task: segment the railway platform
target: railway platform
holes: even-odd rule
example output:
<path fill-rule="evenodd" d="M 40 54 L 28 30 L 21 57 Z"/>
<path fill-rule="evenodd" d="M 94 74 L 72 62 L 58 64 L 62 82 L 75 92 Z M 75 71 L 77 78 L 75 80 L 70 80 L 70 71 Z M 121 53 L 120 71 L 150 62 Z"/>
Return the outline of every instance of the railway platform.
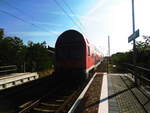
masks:
<path fill-rule="evenodd" d="M 129 78 L 128 74 L 107 74 L 108 84 L 108 113 L 150 113 L 150 93 L 149 93 L 145 91 L 140 87 L 136 87 L 133 81 L 130 79 Z"/>
<path fill-rule="evenodd" d="M 76 105 L 76 110 L 73 111 L 73 110 L 68 113 L 150 113 L 150 94 L 149 92 L 145 92 L 144 89 L 135 86 L 134 82 L 128 76 L 128 74 L 118 74 L 108 73 L 110 74 L 104 73 L 98 73 L 94 76 L 101 76 L 101 79 L 94 81 L 94 80 L 92 81 L 99 83 L 96 85 L 95 83 L 94 87 L 89 87 L 87 91 L 88 95 L 87 97 L 86 94 L 79 99 L 80 100 L 80 104 Z M 93 92 L 99 92 L 100 94 L 95 93 Z M 100 87 L 100 88 L 97 87 L 101 86 Z M 99 98 L 96 97 L 99 96 Z M 89 93 L 88 91 L 89 89 Z"/>
<path fill-rule="evenodd" d="M 30 72 L 26 73 L 14 73 L 3 76 L 0 77 L 0 91 L 8 88 L 20 85 L 26 83 L 30 81 L 32 81 L 39 78 L 39 76 L 36 72 L 32 73 L 28 73 Z"/>

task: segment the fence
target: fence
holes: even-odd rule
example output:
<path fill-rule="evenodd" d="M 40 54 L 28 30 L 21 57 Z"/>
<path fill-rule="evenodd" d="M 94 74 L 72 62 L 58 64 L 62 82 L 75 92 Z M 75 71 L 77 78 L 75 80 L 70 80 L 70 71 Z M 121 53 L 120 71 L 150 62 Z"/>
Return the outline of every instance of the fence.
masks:
<path fill-rule="evenodd" d="M 150 69 L 146 68 L 145 68 L 131 64 L 124 64 L 124 65 L 128 72 L 132 73 L 133 76 L 131 77 L 134 78 L 136 85 L 139 86 L 141 85 L 147 88 L 149 88 L 150 91 Z"/>
<path fill-rule="evenodd" d="M 0 75 L 8 74 L 13 72 L 17 71 L 17 66 L 15 65 L 11 65 L 7 66 L 0 66 Z"/>

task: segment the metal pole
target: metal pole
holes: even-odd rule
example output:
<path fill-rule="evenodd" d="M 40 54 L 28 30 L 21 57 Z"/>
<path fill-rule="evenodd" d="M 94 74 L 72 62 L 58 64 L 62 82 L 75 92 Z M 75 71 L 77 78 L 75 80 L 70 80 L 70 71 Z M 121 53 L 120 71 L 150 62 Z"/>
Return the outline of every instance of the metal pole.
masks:
<path fill-rule="evenodd" d="M 135 42 L 136 42 L 134 38 L 133 43 L 133 65 L 137 66 L 136 65 L 136 46 Z M 132 0 L 132 16 L 133 30 L 133 35 L 135 31 L 135 22 L 134 9 L 134 0 Z M 135 76 L 135 84 L 138 85 L 137 80 L 138 82 L 136 75 Z M 135 69 L 135 71 L 136 71 L 136 70 Z M 136 73 L 135 72 L 135 74 L 136 74 Z"/>
<path fill-rule="evenodd" d="M 133 28 L 133 34 L 135 31 L 135 23 L 134 10 L 134 0 L 132 0 L 132 16 Z"/>
<path fill-rule="evenodd" d="M 110 39 L 108 35 L 108 52 L 107 65 L 107 73 L 109 73 L 109 69 L 110 57 Z"/>
<path fill-rule="evenodd" d="M 108 55 L 110 58 L 110 37 L 108 35 Z"/>
<path fill-rule="evenodd" d="M 134 0 L 132 0 L 132 16 L 133 30 L 133 34 L 135 31 L 135 22 L 134 9 Z M 136 51 L 135 38 L 133 41 L 133 64 L 136 65 Z"/>

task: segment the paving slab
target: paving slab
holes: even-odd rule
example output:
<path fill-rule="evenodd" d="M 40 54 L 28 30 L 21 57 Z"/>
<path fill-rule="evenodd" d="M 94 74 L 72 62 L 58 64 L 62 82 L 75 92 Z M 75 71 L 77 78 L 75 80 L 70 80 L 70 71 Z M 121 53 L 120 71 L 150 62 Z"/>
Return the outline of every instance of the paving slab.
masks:
<path fill-rule="evenodd" d="M 109 113 L 150 113 L 150 102 L 148 98 L 136 87 L 135 86 L 133 82 L 129 79 L 127 77 L 125 74 L 108 74 L 108 91 L 109 105 L 108 110 L 109 108 Z M 127 84 L 129 85 L 126 85 Z"/>

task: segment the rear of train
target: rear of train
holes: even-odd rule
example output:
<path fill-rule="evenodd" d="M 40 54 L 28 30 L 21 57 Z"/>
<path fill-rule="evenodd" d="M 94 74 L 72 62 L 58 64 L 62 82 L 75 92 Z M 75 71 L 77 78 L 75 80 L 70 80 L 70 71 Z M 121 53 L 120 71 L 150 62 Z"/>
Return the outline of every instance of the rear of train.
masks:
<path fill-rule="evenodd" d="M 60 78 L 63 78 L 69 80 L 76 80 L 80 81 L 84 80 L 88 78 L 88 72 L 92 69 L 93 69 L 95 64 L 98 62 L 99 56 L 95 50 L 96 50 L 95 48 L 91 46 L 87 40 L 87 39 L 84 38 L 82 34 L 77 31 L 73 30 L 70 30 L 63 32 L 58 38 L 55 45 L 55 61 L 56 59 L 55 66 L 55 70 L 57 74 Z"/>
<path fill-rule="evenodd" d="M 56 72 L 61 74 L 60 76 L 65 77 L 67 79 L 80 79 L 85 78 L 85 75 L 81 75 L 81 73 L 84 74 L 84 71 L 86 67 L 86 43 L 82 34 L 74 30 L 70 30 L 66 31 L 59 36 L 56 42 L 55 49 L 55 55 L 56 61 L 55 68 Z M 63 73 L 63 76 L 62 75 Z M 68 76 L 69 75 L 71 76 Z"/>

